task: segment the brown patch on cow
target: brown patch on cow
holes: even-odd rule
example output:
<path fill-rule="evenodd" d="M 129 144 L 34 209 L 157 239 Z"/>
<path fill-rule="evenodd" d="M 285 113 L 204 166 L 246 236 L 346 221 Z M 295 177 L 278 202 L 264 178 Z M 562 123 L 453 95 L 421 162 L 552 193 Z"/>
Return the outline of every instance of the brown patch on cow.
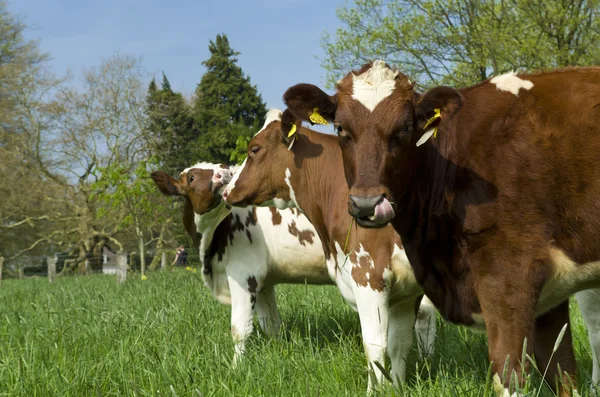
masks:
<path fill-rule="evenodd" d="M 272 215 L 272 224 L 275 225 L 280 225 L 282 221 L 282 217 L 279 211 L 274 207 L 269 207 L 270 210 Z"/>
<path fill-rule="evenodd" d="M 256 207 L 252 207 L 250 211 L 249 209 L 248 215 L 246 219 L 245 224 L 246 228 L 250 226 L 251 225 L 256 225 L 257 222 Z"/>
<path fill-rule="evenodd" d="M 306 246 L 306 242 L 310 243 L 308 244 L 313 244 L 313 242 L 314 232 L 310 230 L 302 230 L 302 231 L 297 228 L 296 223 L 297 222 L 293 221 L 288 225 L 288 230 L 290 234 L 297 237 L 301 245 Z"/>
<path fill-rule="evenodd" d="M 352 270 L 352 277 L 357 284 L 357 285 L 365 287 L 369 286 L 376 291 L 383 291 L 385 288 L 385 282 L 383 279 L 383 271 L 385 267 L 382 268 L 375 266 L 373 261 L 369 255 L 361 255 L 358 259 L 358 263 L 354 262 L 355 265 Z"/>
<path fill-rule="evenodd" d="M 254 308 L 256 302 L 256 298 L 257 288 L 258 284 L 256 279 L 254 276 L 250 276 L 247 280 L 248 286 L 248 290 L 251 295 L 251 300 L 252 308 Z"/>

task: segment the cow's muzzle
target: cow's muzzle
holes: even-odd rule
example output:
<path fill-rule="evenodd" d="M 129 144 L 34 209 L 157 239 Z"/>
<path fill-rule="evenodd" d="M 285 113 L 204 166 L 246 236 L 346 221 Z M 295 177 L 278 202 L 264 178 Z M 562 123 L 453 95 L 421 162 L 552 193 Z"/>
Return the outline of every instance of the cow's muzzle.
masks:
<path fill-rule="evenodd" d="M 225 188 L 232 178 L 233 174 L 230 170 L 224 169 L 220 169 L 222 170 L 215 171 L 212 178 L 213 190 L 215 194 L 222 195 Z"/>
<path fill-rule="evenodd" d="M 382 195 L 368 196 L 360 196 L 350 195 L 349 202 L 348 201 L 349 212 L 356 220 L 359 226 L 367 228 L 380 228 L 385 226 L 394 218 L 395 214 L 392 204 Z"/>

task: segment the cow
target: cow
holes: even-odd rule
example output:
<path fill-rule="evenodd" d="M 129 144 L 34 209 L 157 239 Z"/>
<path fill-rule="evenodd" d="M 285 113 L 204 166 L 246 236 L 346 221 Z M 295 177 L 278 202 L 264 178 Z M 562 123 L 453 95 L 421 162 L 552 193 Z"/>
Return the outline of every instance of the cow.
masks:
<path fill-rule="evenodd" d="M 332 96 L 312 84 L 297 84 L 284 92 L 284 102 L 299 121 L 332 122 L 342 153 L 345 178 L 349 187 L 348 210 L 361 228 L 383 228 L 390 222 L 401 237 L 416 278 L 445 320 L 469 326 L 485 326 L 493 375 L 506 396 L 523 383 L 530 364 L 520 360 L 524 349 L 537 360 L 538 368 L 548 368 L 547 381 L 562 395 L 568 395 L 575 378 L 575 363 L 569 319 L 568 297 L 582 290 L 576 297 L 586 322 L 593 353 L 593 382 L 600 382 L 598 358 L 600 351 L 599 309 L 600 265 L 600 96 L 600 68 L 575 68 L 532 74 L 506 73 L 461 90 L 439 85 L 424 93 L 415 92 L 415 83 L 396 69 L 377 59 L 340 79 Z M 552 350 L 563 328 L 565 333 L 556 353 Z"/>
<path fill-rule="evenodd" d="M 238 363 L 244 353 L 246 341 L 253 330 L 253 315 L 256 310 L 259 326 L 267 335 L 274 336 L 278 334 L 281 322 L 277 306 L 274 285 L 282 283 L 334 284 L 328 274 L 320 241 L 313 227 L 304 216 L 297 211 L 266 208 L 233 209 L 225 204 L 220 194 L 234 173 L 225 165 L 199 163 L 184 170 L 177 180 L 163 171 L 155 171 L 150 175 L 161 192 L 166 195 L 184 197 L 183 222 L 186 231 L 199 251 L 204 283 L 219 302 L 231 305 L 231 332 L 234 342 L 233 364 Z"/>
<path fill-rule="evenodd" d="M 275 205 L 279 208 L 299 208 L 314 226 L 322 242 L 330 276 L 334 280 L 346 302 L 357 309 L 360 319 L 364 347 L 370 370 L 368 387 L 370 391 L 384 379 L 381 369 L 387 352 L 391 362 L 391 375 L 396 384 L 405 380 L 407 356 L 412 346 L 416 312 L 423 293 L 406 258 L 400 238 L 391 226 L 376 230 L 356 228 L 346 210 L 348 189 L 343 175 L 341 153 L 335 136 L 322 134 L 299 127 L 298 132 L 289 137 L 292 124 L 289 123 L 290 113 L 271 108 L 264 126 L 249 142 L 248 156 L 224 191 L 223 196 L 229 204 L 243 207 L 249 205 Z M 423 298 L 418 311 L 416 327 L 420 356 L 432 353 L 436 330 L 436 312 L 427 298 Z"/>

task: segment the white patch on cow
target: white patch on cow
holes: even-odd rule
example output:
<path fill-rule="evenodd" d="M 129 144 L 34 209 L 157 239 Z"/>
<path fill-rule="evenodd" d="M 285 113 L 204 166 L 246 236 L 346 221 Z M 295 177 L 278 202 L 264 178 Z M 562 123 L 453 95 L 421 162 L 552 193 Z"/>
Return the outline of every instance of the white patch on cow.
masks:
<path fill-rule="evenodd" d="M 231 179 L 224 192 L 228 194 L 232 193 L 231 192 L 235 187 L 235 183 L 236 183 L 246 164 L 247 160 L 246 158 L 241 165 L 242 166 L 236 166 L 238 167 L 234 170 L 234 174 Z"/>
<path fill-rule="evenodd" d="M 543 286 L 538 302 L 536 310 L 536 316 L 543 314 L 565 300 L 570 296 L 586 287 L 588 287 L 592 281 L 596 287 L 600 289 L 600 262 L 593 262 L 577 265 L 573 260 L 568 257 L 564 251 L 554 248 L 550 249 L 550 259 L 552 263 L 552 274 Z"/>
<path fill-rule="evenodd" d="M 272 108 L 267 112 L 265 122 L 263 126 L 254 136 L 258 135 L 261 132 L 267 128 L 269 124 L 275 121 L 281 121 L 282 113 L 284 113 L 280 110 L 275 108 Z"/>
<path fill-rule="evenodd" d="M 286 167 L 285 174 L 285 182 L 289 189 L 290 199 L 294 204 L 294 207 L 301 209 L 300 208 L 297 202 L 295 192 L 292 186 L 290 178 L 291 178 L 291 172 L 288 167 L 287 169 Z"/>
<path fill-rule="evenodd" d="M 337 241 L 334 244 L 334 248 L 330 254 L 330 256 L 327 260 L 327 268 L 330 276 L 335 282 L 342 296 L 346 302 L 353 310 L 357 311 L 356 300 L 353 291 L 352 284 L 355 284 L 352 278 L 351 271 L 354 264 L 351 261 L 350 256 L 345 255 L 343 249 Z"/>
<path fill-rule="evenodd" d="M 530 90 L 534 85 L 531 81 L 522 79 L 518 77 L 514 71 L 502 75 L 493 77 L 490 81 L 491 83 L 496 85 L 497 89 L 502 91 L 506 91 L 518 96 L 519 90 L 522 88 L 526 90 Z"/>
<path fill-rule="evenodd" d="M 219 171 L 227 168 L 222 167 L 221 165 L 204 162 L 200 162 L 196 164 L 183 170 L 182 174 L 186 174 L 189 170 L 194 169 L 199 169 L 208 170 Z"/>
<path fill-rule="evenodd" d="M 589 388 L 592 390 L 596 390 L 596 388 L 600 388 L 600 317 L 598 314 L 598 308 L 600 308 L 600 289 L 595 289 L 593 290 L 587 290 L 576 293 L 576 298 L 583 318 L 586 325 L 589 340 L 592 352 L 593 364 L 592 381 L 593 385 Z"/>
<path fill-rule="evenodd" d="M 375 363 L 378 362 L 383 366 L 388 343 L 389 317 L 389 279 L 385 280 L 386 287 L 381 291 L 374 289 L 369 282 L 366 286 L 361 286 L 353 279 L 352 287 L 358 312 L 360 319 L 364 347 L 369 366 L 373 372 L 377 383 L 383 382 L 383 374 Z M 352 267 L 359 266 L 361 259 L 369 262 L 369 270 L 374 269 L 375 265 L 369 252 L 365 250 L 362 244 L 359 244 L 359 250 L 356 251 L 357 263 L 350 264 Z M 414 307 L 411 321 L 409 321 L 410 325 L 410 344 L 412 347 L 412 329 L 414 317 Z M 405 377 L 405 365 L 400 372 L 400 381 L 404 381 Z M 369 382 L 370 389 L 373 385 Z M 390 271 L 387 276 L 391 275 Z"/>
<path fill-rule="evenodd" d="M 353 75 L 353 93 L 352 98 L 355 99 L 365 106 L 368 110 L 372 112 L 382 100 L 391 95 L 395 88 L 396 83 L 395 79 L 399 71 L 394 71 L 387 67 L 384 61 L 376 60 L 367 71 L 359 75 Z"/>

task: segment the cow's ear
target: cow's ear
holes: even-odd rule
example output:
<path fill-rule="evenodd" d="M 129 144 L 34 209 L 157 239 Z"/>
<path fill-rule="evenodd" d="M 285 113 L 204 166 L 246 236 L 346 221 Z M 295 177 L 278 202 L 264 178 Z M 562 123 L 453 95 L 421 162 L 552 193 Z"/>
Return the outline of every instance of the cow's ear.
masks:
<path fill-rule="evenodd" d="M 428 141 L 432 136 L 435 137 L 440 126 L 444 120 L 452 119 L 457 112 L 462 107 L 463 99 L 462 95 L 456 90 L 452 88 L 443 86 L 439 86 L 432 89 L 421 96 L 415 95 L 416 106 L 415 107 L 415 118 L 417 131 L 422 131 L 422 134 L 416 143 L 417 147 Z"/>
<path fill-rule="evenodd" d="M 319 88 L 313 85 L 301 83 L 291 87 L 284 93 L 283 98 L 284 102 L 290 111 L 303 121 L 307 121 L 313 124 L 326 124 L 325 120 L 330 122 L 334 121 L 337 104 L 336 97 L 327 94 Z"/>
<path fill-rule="evenodd" d="M 299 132 L 302 122 L 299 118 L 294 115 L 288 108 L 283 113 L 281 117 L 281 129 L 282 139 L 285 144 L 288 145 L 292 142 L 290 141 L 297 139 L 297 135 Z"/>
<path fill-rule="evenodd" d="M 463 97 L 461 93 L 450 87 L 442 86 L 438 86 L 421 95 L 415 97 L 416 101 L 416 115 L 417 127 L 420 129 L 435 127 L 445 118 L 452 119 L 462 106 L 463 102 Z"/>
<path fill-rule="evenodd" d="M 441 86 L 433 88 L 417 98 L 417 103 L 415 111 L 417 118 L 417 127 L 423 128 L 430 122 L 427 127 L 431 126 L 435 127 L 441 120 L 431 120 L 439 114 L 439 119 L 447 118 L 452 119 L 462 106 L 463 102 L 463 97 L 461 93 L 450 87 Z"/>
<path fill-rule="evenodd" d="M 173 178 L 164 171 L 154 171 L 151 175 L 153 180 L 159 189 L 163 194 L 172 196 L 175 195 L 181 195 L 180 189 L 180 181 Z"/>

